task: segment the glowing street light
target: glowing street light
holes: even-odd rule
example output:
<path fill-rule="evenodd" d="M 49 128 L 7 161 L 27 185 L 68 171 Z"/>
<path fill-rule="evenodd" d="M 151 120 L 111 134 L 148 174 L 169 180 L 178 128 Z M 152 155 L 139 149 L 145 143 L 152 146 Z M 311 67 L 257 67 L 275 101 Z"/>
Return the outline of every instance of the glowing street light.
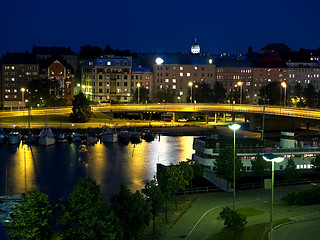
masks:
<path fill-rule="evenodd" d="M 198 85 L 193 86 L 195 87 L 194 92 L 194 103 L 196 103 L 196 88 L 198 88 Z"/>
<path fill-rule="evenodd" d="M 235 158 L 236 160 L 235 151 L 235 134 L 236 130 L 240 129 L 241 125 L 237 124 L 233 123 L 235 124 L 231 124 L 227 126 L 234 131 L 234 154 L 233 171 L 233 189 L 234 187 L 233 192 L 233 211 L 235 211 L 235 193 L 236 189 L 235 180 Z"/>
<path fill-rule="evenodd" d="M 138 93 L 138 105 L 140 101 L 140 90 L 141 84 L 139 83 L 137 83 Z"/>
<path fill-rule="evenodd" d="M 24 100 L 24 96 L 25 88 L 21 88 L 22 96 L 22 100 L 23 108 L 25 104 Z"/>
<path fill-rule="evenodd" d="M 240 85 L 240 105 L 242 102 L 242 88 L 243 82 L 240 81 L 236 84 L 238 84 L 239 87 Z"/>
<path fill-rule="evenodd" d="M 187 84 L 189 85 L 191 90 L 190 98 L 191 104 L 193 102 L 192 99 L 193 101 L 192 96 L 192 88 L 193 84 L 194 83 L 190 82 Z"/>
<path fill-rule="evenodd" d="M 157 57 L 155 61 L 157 65 L 160 65 L 164 63 L 164 60 L 162 58 L 158 57 L 158 59 Z"/>
<path fill-rule="evenodd" d="M 286 90 L 287 86 L 286 82 L 281 82 L 281 85 L 284 89 L 284 108 L 286 104 Z"/>
<path fill-rule="evenodd" d="M 273 199 L 274 181 L 274 164 L 275 162 L 278 163 L 284 160 L 284 157 L 280 156 L 276 156 L 272 154 L 266 154 L 262 156 L 265 161 L 272 162 L 272 174 L 271 191 L 271 200 L 270 217 L 270 240 L 272 239 L 272 226 L 273 208 Z"/>

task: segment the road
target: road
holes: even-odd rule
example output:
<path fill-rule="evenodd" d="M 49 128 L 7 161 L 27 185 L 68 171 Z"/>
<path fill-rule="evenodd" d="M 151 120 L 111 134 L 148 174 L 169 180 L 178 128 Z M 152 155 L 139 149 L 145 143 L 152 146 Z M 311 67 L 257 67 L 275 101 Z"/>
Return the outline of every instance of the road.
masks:
<path fill-rule="evenodd" d="M 191 208 L 185 213 L 164 237 L 165 240 L 184 239 L 192 240 L 207 239 L 213 234 L 217 233 L 223 228 L 223 221 L 218 219 L 217 218 L 223 207 L 228 206 L 232 208 L 232 194 L 228 193 L 212 193 L 199 198 L 193 203 Z M 247 226 L 270 221 L 270 191 L 258 190 L 256 191 L 238 191 L 236 197 L 236 209 L 248 207 L 259 209 L 265 212 L 260 215 L 252 216 L 247 218 L 248 223 Z M 282 196 L 283 196 L 288 192 L 293 190 L 292 186 L 291 188 L 279 188 L 275 189 L 273 219 L 275 221 L 293 216 L 298 216 L 319 211 L 319 205 L 306 206 L 293 208 L 291 207 L 284 207 L 278 204 Z M 284 240 L 288 238 L 281 238 Z M 277 231 L 273 234 L 276 235 Z"/>
<path fill-rule="evenodd" d="M 231 113 L 233 112 L 242 114 L 240 113 L 263 114 L 263 106 L 257 105 L 253 105 L 237 104 L 233 105 L 227 104 L 185 104 L 187 103 L 173 104 L 169 103 L 165 104 L 161 104 L 136 104 L 114 105 L 110 105 L 102 104 L 97 106 L 93 106 L 92 108 L 94 112 L 110 112 L 111 110 L 114 112 L 184 112 L 198 112 L 205 113 L 220 112 Z M 272 115 L 277 115 L 293 117 L 298 118 L 302 118 L 315 119 L 320 120 L 320 111 L 316 109 L 304 109 L 287 107 L 271 106 L 265 106 L 265 114 Z M 71 107 L 61 107 L 57 108 L 47 108 L 37 109 L 39 108 L 32 109 L 32 115 L 61 114 L 70 114 L 72 109 Z M 1 111 L 1 117 L 18 116 L 22 116 L 27 113 L 27 110 L 19 109 L 21 110 L 7 111 Z"/>

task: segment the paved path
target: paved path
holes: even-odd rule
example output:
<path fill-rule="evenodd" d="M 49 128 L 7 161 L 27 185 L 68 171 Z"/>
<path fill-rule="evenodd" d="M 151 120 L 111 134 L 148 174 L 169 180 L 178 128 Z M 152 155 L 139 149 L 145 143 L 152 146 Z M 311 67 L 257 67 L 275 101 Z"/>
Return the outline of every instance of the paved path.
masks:
<path fill-rule="evenodd" d="M 191 207 L 179 220 L 165 236 L 164 240 L 184 239 L 195 240 L 207 239 L 213 234 L 219 232 L 223 226 L 223 221 L 217 219 L 222 208 L 228 206 L 232 208 L 233 197 L 233 193 L 213 193 L 211 194 L 199 195 L 199 198 L 193 203 Z M 263 214 L 246 218 L 248 222 L 247 226 L 253 225 L 259 223 L 269 222 L 270 218 L 270 191 L 257 190 L 255 191 L 241 191 L 236 192 L 236 209 L 239 208 L 250 207 L 263 210 Z M 299 187 L 276 188 L 274 194 L 274 202 L 273 217 L 274 221 L 293 216 L 298 216 L 314 212 L 320 210 L 320 205 L 316 205 L 299 207 L 288 207 L 278 206 L 277 204 L 284 195 L 288 192 L 301 190 L 302 186 L 297 186 Z"/>
<path fill-rule="evenodd" d="M 319 229 L 320 224 L 320 220 L 316 220 L 312 221 L 309 221 L 296 223 L 288 225 L 287 225 L 276 230 L 273 235 L 272 239 L 275 240 L 302 240 L 300 239 L 307 240 L 313 240 L 320 239 L 320 227 Z"/>

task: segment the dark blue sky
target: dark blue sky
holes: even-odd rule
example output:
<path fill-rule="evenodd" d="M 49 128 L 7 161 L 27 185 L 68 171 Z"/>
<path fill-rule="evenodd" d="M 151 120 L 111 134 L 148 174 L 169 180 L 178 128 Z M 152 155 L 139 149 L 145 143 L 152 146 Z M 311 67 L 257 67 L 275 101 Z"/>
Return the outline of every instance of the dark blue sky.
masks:
<path fill-rule="evenodd" d="M 285 43 L 293 50 L 299 50 L 300 46 L 308 49 L 320 47 L 319 14 L 320 0 L 270 0 L 266 1 L 256 0 L 231 0 L 227 1 L 203 0 L 192 1 L 186 0 L 163 0 L 159 1 L 145 0 L 90 0 L 86 1 L 62 0 L 11 0 L 2 2 L 0 18 L 1 26 L 0 53 L 32 50 L 32 45 L 43 46 L 71 46 L 72 50 L 78 52 L 79 48 L 87 44 L 104 48 L 107 43 L 113 48 L 128 49 L 137 52 L 188 52 L 196 36 L 202 50 L 214 53 L 226 52 L 231 53 L 245 53 L 250 44 L 254 51 L 258 51 L 268 43 Z"/>

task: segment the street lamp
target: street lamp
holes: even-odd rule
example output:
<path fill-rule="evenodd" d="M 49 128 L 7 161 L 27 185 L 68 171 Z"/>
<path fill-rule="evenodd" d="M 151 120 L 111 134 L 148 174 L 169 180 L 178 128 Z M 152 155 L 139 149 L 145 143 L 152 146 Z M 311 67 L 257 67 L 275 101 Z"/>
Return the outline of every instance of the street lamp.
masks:
<path fill-rule="evenodd" d="M 191 104 L 193 102 L 192 99 L 192 88 L 193 84 L 194 83 L 190 82 L 187 84 L 189 85 L 191 90 L 190 98 Z"/>
<path fill-rule="evenodd" d="M 286 104 L 286 90 L 287 86 L 286 82 L 281 82 L 281 85 L 284 89 L 284 108 Z"/>
<path fill-rule="evenodd" d="M 233 171 L 233 189 L 234 187 L 233 192 L 233 211 L 235 211 L 235 190 L 236 192 L 235 183 L 235 161 L 236 157 L 235 150 L 235 131 L 239 129 L 240 129 L 241 125 L 237 124 L 233 123 L 235 124 L 231 124 L 227 126 L 234 131 L 234 154 Z"/>
<path fill-rule="evenodd" d="M 272 239 L 272 225 L 273 207 L 273 198 L 274 180 L 274 163 L 276 162 L 278 163 L 284 160 L 284 157 L 278 156 L 276 156 L 272 154 L 266 154 L 262 156 L 265 161 L 272 162 L 272 174 L 271 191 L 271 200 L 270 217 L 270 240 Z"/>
<path fill-rule="evenodd" d="M 238 84 L 239 87 L 240 85 L 240 105 L 242 102 L 242 88 L 243 82 L 240 81 L 236 84 Z"/>
<path fill-rule="evenodd" d="M 138 93 L 138 105 L 140 101 L 140 88 L 141 84 L 139 83 L 137 83 Z"/>
<path fill-rule="evenodd" d="M 23 108 L 25 103 L 24 100 L 24 96 L 25 88 L 21 88 L 22 96 L 22 100 Z"/>
<path fill-rule="evenodd" d="M 198 88 L 198 85 L 195 85 L 194 94 L 194 103 L 196 103 L 196 88 Z"/>

